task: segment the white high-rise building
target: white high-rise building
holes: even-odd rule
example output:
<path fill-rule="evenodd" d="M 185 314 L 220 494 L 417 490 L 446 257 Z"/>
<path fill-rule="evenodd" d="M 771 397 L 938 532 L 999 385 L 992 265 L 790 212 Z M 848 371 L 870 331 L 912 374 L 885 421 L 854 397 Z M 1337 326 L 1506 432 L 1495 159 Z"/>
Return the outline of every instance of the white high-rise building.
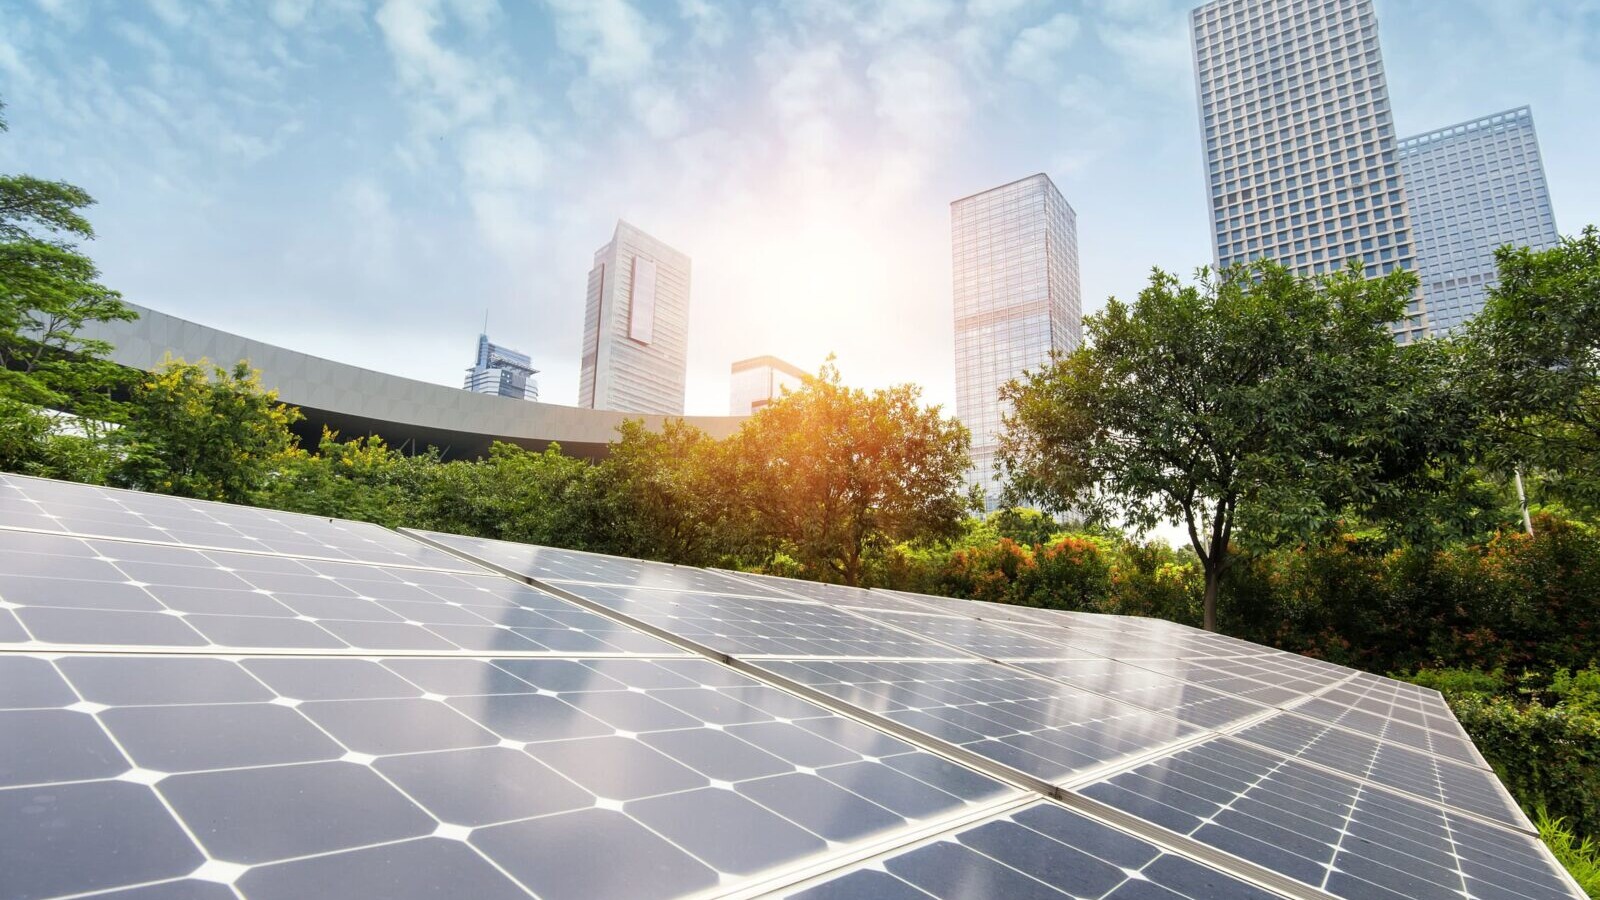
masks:
<path fill-rule="evenodd" d="M 588 281 L 579 401 L 580 407 L 657 414 L 682 415 L 684 408 L 691 265 L 688 256 L 619 219 L 612 241 L 597 250 Z"/>
<path fill-rule="evenodd" d="M 1047 176 L 1042 173 L 954 201 L 951 205 L 957 414 L 972 434 L 970 483 L 984 486 L 989 510 L 996 509 L 1002 487 L 993 470 L 1004 410 L 998 391 L 1007 382 L 1048 362 L 1052 351 L 1071 352 L 1082 342 L 1081 305 L 1075 213 Z"/>
<path fill-rule="evenodd" d="M 1423 292 L 1427 302 L 1429 326 L 1436 333 L 1453 330 L 1482 309 L 1488 290 L 1498 279 L 1494 251 L 1505 244 L 1544 250 L 1560 242 L 1530 109 L 1522 107 L 1406 138 L 1399 141 L 1399 157 L 1407 191 Z"/>
<path fill-rule="evenodd" d="M 1358 257 L 1372 276 L 1414 267 L 1416 262 L 1372 0 L 1216 0 L 1192 11 L 1191 26 L 1216 260 L 1220 267 L 1266 257 L 1304 274 L 1328 274 Z M 1424 335 L 1426 317 L 1421 298 L 1412 300 L 1406 320 L 1394 326 L 1401 341 Z"/>
<path fill-rule="evenodd" d="M 762 408 L 781 398 L 785 391 L 798 390 L 806 375 L 800 369 L 776 357 L 768 355 L 734 362 L 731 367 L 730 390 L 730 415 L 739 416 L 753 415 Z"/>
<path fill-rule="evenodd" d="M 480 334 L 475 364 L 467 370 L 463 386 L 466 390 L 510 398 L 534 401 L 538 400 L 538 383 L 533 377 L 539 371 L 531 366 L 531 359 L 528 355 L 491 343 L 486 334 Z"/>

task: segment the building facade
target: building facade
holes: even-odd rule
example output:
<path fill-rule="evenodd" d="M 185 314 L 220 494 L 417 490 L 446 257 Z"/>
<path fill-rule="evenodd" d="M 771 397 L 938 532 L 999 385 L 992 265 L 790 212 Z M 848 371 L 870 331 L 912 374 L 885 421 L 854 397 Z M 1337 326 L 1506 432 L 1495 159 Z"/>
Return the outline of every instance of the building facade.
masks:
<path fill-rule="evenodd" d="M 954 201 L 951 205 L 957 415 L 972 433 L 972 468 L 968 481 L 984 487 L 990 510 L 996 507 L 1002 487 L 993 470 L 1004 409 L 999 396 L 1000 387 L 1026 370 L 1045 364 L 1053 351 L 1070 352 L 1082 342 L 1081 305 L 1075 213 L 1046 175 L 1039 174 Z"/>
<path fill-rule="evenodd" d="M 1342 268 L 1350 259 L 1360 259 L 1371 276 L 1416 267 L 1416 256 L 1372 0 L 1215 0 L 1192 11 L 1191 30 L 1216 262 L 1221 267 L 1262 258 L 1273 259 L 1302 274 L 1325 274 Z M 1395 326 L 1398 339 L 1410 341 L 1427 333 L 1426 313 L 1420 296 L 1411 302 L 1406 319 Z"/>
<path fill-rule="evenodd" d="M 1482 309 L 1488 290 L 1496 281 L 1495 249 L 1505 245 L 1545 249 L 1560 242 L 1530 109 L 1522 107 L 1402 139 L 1399 143 L 1399 157 L 1408 197 L 1423 293 L 1427 300 L 1429 325 L 1435 334 L 1455 329 Z"/>
<path fill-rule="evenodd" d="M 588 281 L 580 385 L 579 406 L 585 408 L 674 415 L 683 414 L 687 355 L 687 340 L 691 266 L 688 256 L 625 222 L 619 220 L 612 240 L 596 252 Z"/>
<path fill-rule="evenodd" d="M 806 376 L 802 370 L 778 358 L 771 356 L 761 356 L 735 362 L 731 366 L 730 391 L 730 415 L 741 416 L 753 415 L 763 407 L 780 398 L 784 392 L 798 389 Z"/>
<path fill-rule="evenodd" d="M 467 370 L 463 387 L 469 391 L 531 401 L 538 401 L 538 384 L 534 377 L 539 371 L 531 366 L 531 359 L 528 355 L 491 343 L 486 334 L 480 334 L 475 364 Z"/>

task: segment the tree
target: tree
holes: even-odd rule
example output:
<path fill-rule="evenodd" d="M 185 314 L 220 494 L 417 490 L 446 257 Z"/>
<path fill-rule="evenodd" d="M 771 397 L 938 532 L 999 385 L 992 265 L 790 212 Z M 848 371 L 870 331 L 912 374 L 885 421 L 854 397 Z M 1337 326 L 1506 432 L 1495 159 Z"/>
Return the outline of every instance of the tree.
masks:
<path fill-rule="evenodd" d="M 718 463 L 721 448 L 707 434 L 679 420 L 668 420 L 660 431 L 649 430 L 641 420 L 628 420 L 618 427 L 619 439 L 611 444 L 607 457 L 598 465 L 598 487 L 611 514 L 608 553 L 692 565 L 716 564 L 732 548 L 718 538 L 729 531 L 721 526 L 733 519 L 726 512 L 727 491 L 723 489 Z"/>
<path fill-rule="evenodd" d="M 338 433 L 325 427 L 315 453 L 295 446 L 273 459 L 272 471 L 256 501 L 262 506 L 321 516 L 364 520 L 392 527 L 410 525 L 415 506 L 414 497 L 419 485 L 418 472 L 438 460 L 433 452 L 410 458 L 389 447 L 380 436 L 366 436 L 340 442 Z"/>
<path fill-rule="evenodd" d="M 121 368 L 103 358 L 112 349 L 105 342 L 81 337 L 85 323 L 136 318 L 117 293 L 96 282 L 99 272 L 90 259 L 77 250 L 75 241 L 93 239 L 93 230 L 81 211 L 95 202 L 82 188 L 23 175 L 0 175 L 0 424 L 0 467 L 72 475 L 48 464 L 48 456 L 81 456 L 82 448 L 51 446 L 75 442 L 71 434 L 63 437 L 45 408 L 70 411 L 78 417 L 74 428 L 90 439 L 103 438 L 102 423 L 118 419 L 112 391 L 124 381 Z M 0 133 L 7 129 L 0 117 Z"/>
<path fill-rule="evenodd" d="M 595 467 L 585 460 L 564 455 L 554 442 L 541 452 L 533 452 L 511 444 L 495 442 L 487 459 L 419 465 L 415 527 L 575 549 L 594 550 L 597 535 L 604 535 L 606 518 L 597 489 Z"/>
<path fill-rule="evenodd" d="M 1053 509 L 1107 519 L 1119 517 L 1140 530 L 1165 522 L 1182 526 L 1204 572 L 1204 627 L 1215 629 L 1218 582 L 1233 560 L 1229 548 L 1242 521 L 1254 539 L 1269 543 L 1313 535 L 1345 512 L 1379 509 L 1429 481 L 1429 467 L 1439 468 L 1454 449 L 1444 426 L 1457 405 L 1436 412 L 1418 407 L 1449 392 L 1435 359 L 1395 346 L 1388 324 L 1400 318 L 1417 282 L 1408 272 L 1367 280 L 1356 266 L 1320 280 L 1301 277 L 1266 261 L 1213 274 L 1203 270 L 1197 283 L 1189 284 L 1158 270 L 1132 307 L 1112 298 L 1102 312 L 1086 319 L 1086 346 L 1004 387 L 1002 397 L 1010 406 L 998 456 L 1014 497 L 1034 499 Z"/>
<path fill-rule="evenodd" d="M 288 427 L 303 417 L 299 410 L 278 402 L 276 392 L 262 389 L 258 373 L 242 360 L 229 370 L 211 365 L 208 360 L 192 363 L 168 358 L 154 371 L 133 385 L 127 424 L 112 435 L 123 458 L 114 476 L 118 483 L 141 490 L 235 503 L 252 503 L 263 488 L 279 457 L 295 446 L 296 439 Z"/>
<path fill-rule="evenodd" d="M 960 528 L 965 507 L 963 474 L 968 467 L 969 433 L 960 423 L 942 416 L 938 406 L 922 407 L 920 389 L 906 385 L 870 392 L 844 387 L 831 358 L 815 377 L 807 377 L 802 387 L 758 412 L 729 441 L 723 483 L 738 491 L 735 507 L 746 511 L 749 533 L 758 536 L 757 547 L 769 557 L 780 550 L 793 556 L 811 578 L 860 585 L 867 557 L 896 541 L 954 535 Z"/>
<path fill-rule="evenodd" d="M 1483 311 L 1466 326 L 1463 340 L 1471 389 L 1482 410 L 1490 464 L 1503 470 L 1525 466 L 1538 471 L 1549 488 L 1559 495 L 1591 507 L 1600 502 L 1600 344 L 1600 233 L 1592 225 L 1581 234 L 1545 251 L 1506 247 L 1497 251 L 1499 282 L 1490 290 Z"/>

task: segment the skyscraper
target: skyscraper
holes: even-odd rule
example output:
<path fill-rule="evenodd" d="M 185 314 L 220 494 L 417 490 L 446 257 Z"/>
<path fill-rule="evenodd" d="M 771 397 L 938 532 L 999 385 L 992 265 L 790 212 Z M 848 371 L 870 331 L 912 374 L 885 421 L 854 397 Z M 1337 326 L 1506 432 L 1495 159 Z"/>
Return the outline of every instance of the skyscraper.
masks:
<path fill-rule="evenodd" d="M 805 374 L 798 368 L 778 358 L 768 355 L 734 362 L 731 367 L 730 390 L 730 415 L 741 416 L 753 415 L 763 407 L 780 398 L 786 390 L 795 390 L 802 384 Z"/>
<path fill-rule="evenodd" d="M 990 511 L 996 508 L 1001 487 L 993 471 L 1003 411 L 998 392 L 1004 383 L 1047 362 L 1052 351 L 1070 352 L 1080 344 L 1082 332 L 1079 273 L 1075 213 L 1047 176 L 1041 173 L 952 202 L 952 225 L 957 415 L 972 433 L 972 468 L 968 481 L 985 486 Z"/>
<path fill-rule="evenodd" d="M 531 360 L 529 356 L 492 343 L 484 333 L 479 335 L 475 365 L 469 368 L 463 386 L 465 390 L 511 398 L 534 401 L 538 400 L 538 385 L 533 376 L 539 371 L 531 367 Z"/>
<path fill-rule="evenodd" d="M 1481 310 L 1489 287 L 1496 281 L 1495 249 L 1507 244 L 1545 250 L 1559 242 L 1531 112 L 1522 107 L 1403 139 L 1399 143 L 1399 158 L 1408 196 L 1423 293 L 1427 300 L 1429 327 L 1436 333 L 1454 329 Z"/>
<path fill-rule="evenodd" d="M 1219 267 L 1263 257 L 1274 259 L 1305 275 L 1338 271 L 1350 258 L 1360 258 L 1371 276 L 1415 267 L 1415 256 L 1372 0 L 1215 0 L 1192 11 L 1191 28 L 1216 256 Z M 1412 300 L 1406 320 L 1395 325 L 1398 338 L 1409 341 L 1425 333 L 1426 315 L 1420 298 Z"/>
<path fill-rule="evenodd" d="M 620 219 L 612 240 L 596 252 L 588 283 L 579 402 L 580 407 L 631 412 L 682 415 L 684 406 L 690 273 L 690 258 Z"/>

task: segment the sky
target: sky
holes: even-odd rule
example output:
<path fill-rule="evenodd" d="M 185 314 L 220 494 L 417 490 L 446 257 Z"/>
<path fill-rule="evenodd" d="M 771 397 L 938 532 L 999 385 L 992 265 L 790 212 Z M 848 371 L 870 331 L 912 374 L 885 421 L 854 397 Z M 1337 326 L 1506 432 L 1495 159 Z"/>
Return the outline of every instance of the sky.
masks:
<path fill-rule="evenodd" d="M 486 316 L 491 339 L 534 356 L 545 402 L 576 403 L 586 272 L 622 217 L 693 258 L 687 413 L 725 415 L 731 362 L 770 353 L 812 371 L 832 352 L 846 381 L 869 388 L 912 381 L 949 410 L 954 400 L 949 201 L 1043 170 L 1076 210 L 1084 310 L 1137 293 L 1153 265 L 1187 274 L 1211 257 L 1186 13 L 1193 3 L 1162 0 L 904 0 L 900 2 L 654 0 L 0 0 L 0 89 L 11 131 L 0 137 L 0 170 L 72 181 L 95 196 L 93 258 L 129 301 L 328 359 L 458 386 Z M 1562 233 L 1600 222 L 1600 115 L 1600 0 L 1379 0 L 1380 32 L 1400 136 L 1531 103 Z"/>

